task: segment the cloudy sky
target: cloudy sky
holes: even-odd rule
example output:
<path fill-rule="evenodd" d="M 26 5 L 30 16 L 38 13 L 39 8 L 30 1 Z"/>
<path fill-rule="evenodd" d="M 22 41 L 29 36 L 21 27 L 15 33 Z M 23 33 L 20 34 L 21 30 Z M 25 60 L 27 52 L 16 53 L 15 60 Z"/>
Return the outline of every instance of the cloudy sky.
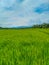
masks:
<path fill-rule="evenodd" d="M 43 22 L 49 23 L 49 0 L 0 0 L 0 26 L 5 27 L 11 27 L 24 26 L 32 26 L 34 24 L 38 24 L 45 23 Z"/>

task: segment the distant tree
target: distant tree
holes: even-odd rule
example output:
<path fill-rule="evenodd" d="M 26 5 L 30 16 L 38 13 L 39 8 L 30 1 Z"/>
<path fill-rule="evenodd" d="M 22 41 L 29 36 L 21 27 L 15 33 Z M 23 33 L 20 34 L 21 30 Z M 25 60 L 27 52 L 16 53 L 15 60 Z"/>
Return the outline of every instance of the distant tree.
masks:
<path fill-rule="evenodd" d="M 45 23 L 38 25 L 39 24 L 33 25 L 33 28 L 49 28 L 49 24 L 48 23 Z"/>
<path fill-rule="evenodd" d="M 43 27 L 41 28 L 47 28 L 47 24 L 45 23 L 44 22 L 41 26 Z"/>
<path fill-rule="evenodd" d="M 2 28 L 1 26 L 0 29 Z"/>

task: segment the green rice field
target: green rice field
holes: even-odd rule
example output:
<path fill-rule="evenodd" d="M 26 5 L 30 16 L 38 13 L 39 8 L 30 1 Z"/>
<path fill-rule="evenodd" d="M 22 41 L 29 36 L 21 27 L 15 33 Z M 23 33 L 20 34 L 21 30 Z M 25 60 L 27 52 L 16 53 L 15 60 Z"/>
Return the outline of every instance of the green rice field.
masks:
<path fill-rule="evenodd" d="M 30 28 L 28 29 L 0 29 L 0 65 L 49 65 L 49 27 L 48 29 L 36 28 Z"/>

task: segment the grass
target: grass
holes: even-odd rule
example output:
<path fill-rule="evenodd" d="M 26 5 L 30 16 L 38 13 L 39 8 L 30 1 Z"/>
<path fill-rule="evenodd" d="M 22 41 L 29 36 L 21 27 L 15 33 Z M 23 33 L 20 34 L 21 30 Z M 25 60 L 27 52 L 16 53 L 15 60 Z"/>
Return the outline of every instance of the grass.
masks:
<path fill-rule="evenodd" d="M 1 29 L 0 32 L 0 65 L 49 65 L 49 29 L 35 29 L 29 28 L 31 29 Z"/>

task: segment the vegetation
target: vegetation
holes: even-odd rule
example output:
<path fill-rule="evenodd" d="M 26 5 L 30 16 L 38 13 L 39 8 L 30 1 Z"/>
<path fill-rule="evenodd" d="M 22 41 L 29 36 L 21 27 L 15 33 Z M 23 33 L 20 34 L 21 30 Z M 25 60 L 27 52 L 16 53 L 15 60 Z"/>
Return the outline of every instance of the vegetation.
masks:
<path fill-rule="evenodd" d="M 44 24 L 41 24 L 37 25 L 39 24 L 33 25 L 33 28 L 49 28 L 49 24 L 47 23 L 42 23 Z"/>
<path fill-rule="evenodd" d="M 37 28 L 31 28 L 29 29 L 0 29 L 0 65 L 49 65 L 49 27 L 48 29 L 44 28 L 46 29 L 41 28 L 43 29 Z"/>
<path fill-rule="evenodd" d="M 30 28 L 49 28 L 49 23 L 44 23 L 42 24 L 38 24 L 31 26 L 33 27 L 22 26 L 18 27 L 14 27 L 10 28 L 11 29 L 23 29 L 27 28 L 25 29 Z M 2 27 L 4 28 L 0 27 L 0 29 L 9 29 L 8 27 L 6 28 Z"/>

